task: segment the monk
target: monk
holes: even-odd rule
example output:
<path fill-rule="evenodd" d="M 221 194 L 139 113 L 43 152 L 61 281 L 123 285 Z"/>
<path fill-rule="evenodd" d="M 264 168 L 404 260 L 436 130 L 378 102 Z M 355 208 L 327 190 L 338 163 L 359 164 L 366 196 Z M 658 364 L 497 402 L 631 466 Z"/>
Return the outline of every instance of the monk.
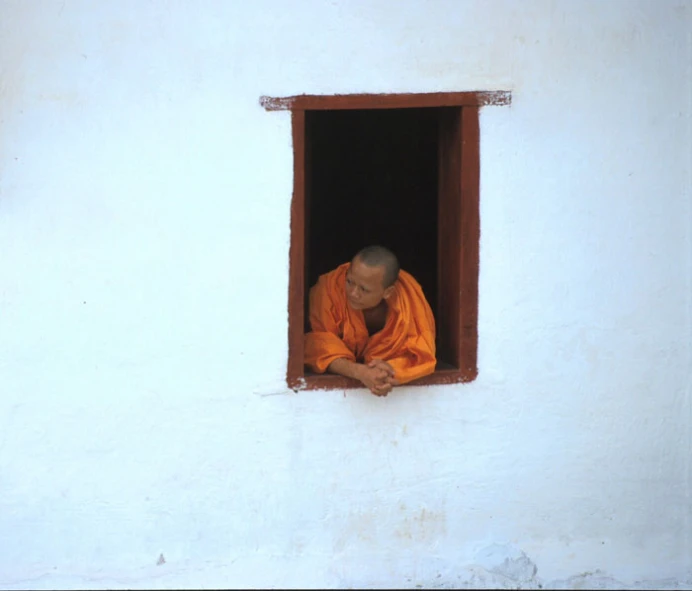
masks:
<path fill-rule="evenodd" d="M 310 318 L 311 331 L 305 335 L 305 364 L 318 373 L 329 372 L 357 379 L 376 396 L 385 396 L 396 386 L 432 373 L 436 367 L 435 346 L 435 320 L 419 283 L 404 270 L 400 270 L 397 258 L 391 251 L 381 246 L 370 246 L 358 252 L 352 260 L 321 276 L 310 292 Z"/>

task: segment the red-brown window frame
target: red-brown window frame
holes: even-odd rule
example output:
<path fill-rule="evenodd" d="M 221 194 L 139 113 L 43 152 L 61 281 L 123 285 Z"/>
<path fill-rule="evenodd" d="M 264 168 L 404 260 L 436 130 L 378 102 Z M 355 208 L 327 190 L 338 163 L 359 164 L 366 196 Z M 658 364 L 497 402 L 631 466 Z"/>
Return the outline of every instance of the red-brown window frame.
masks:
<path fill-rule="evenodd" d="M 451 243 L 454 248 L 439 248 L 438 265 L 455 279 L 446 283 L 446 293 L 441 291 L 437 316 L 445 316 L 452 325 L 449 347 L 454 353 L 456 369 L 439 369 L 432 374 L 414 381 L 410 385 L 448 384 L 473 381 L 477 376 L 479 243 L 480 239 L 479 197 L 480 151 L 479 108 L 486 105 L 507 105 L 511 103 L 511 93 L 507 91 L 486 91 L 412 94 L 301 95 L 288 97 L 261 97 L 260 103 L 267 111 L 290 110 L 292 115 L 292 132 L 294 159 L 294 185 L 291 205 L 289 267 L 287 385 L 294 389 L 346 389 L 363 387 L 356 380 L 333 374 L 304 376 L 305 226 L 305 169 L 306 165 L 305 112 L 313 110 L 431 108 L 452 107 L 447 112 L 449 120 L 440 135 L 440 148 L 448 156 L 440 157 L 439 172 L 440 195 L 447 195 L 446 212 L 452 208 L 454 215 L 440 215 L 438 222 L 438 242 L 446 247 Z"/>

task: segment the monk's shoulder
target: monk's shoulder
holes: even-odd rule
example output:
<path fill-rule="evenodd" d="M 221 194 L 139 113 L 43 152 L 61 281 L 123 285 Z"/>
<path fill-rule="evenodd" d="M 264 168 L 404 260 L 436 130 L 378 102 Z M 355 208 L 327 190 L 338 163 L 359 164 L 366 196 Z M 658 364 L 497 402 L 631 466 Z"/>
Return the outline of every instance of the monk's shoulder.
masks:
<path fill-rule="evenodd" d="M 402 269 L 399 273 L 398 282 L 402 289 L 400 290 L 405 297 L 425 298 L 422 287 L 418 281 L 409 273 Z"/>
<path fill-rule="evenodd" d="M 343 263 L 331 271 L 326 274 L 328 276 L 334 279 L 334 280 L 345 281 L 345 277 L 350 263 Z"/>
<path fill-rule="evenodd" d="M 318 288 L 328 294 L 338 296 L 343 292 L 345 285 L 345 281 L 346 269 L 344 269 L 344 264 L 319 276 L 317 282 L 314 287 Z"/>
<path fill-rule="evenodd" d="M 344 264 L 320 276 L 316 284 L 312 289 L 320 295 L 319 299 L 325 303 L 328 302 L 334 314 L 339 317 L 343 317 L 345 313 L 347 306 L 345 295 L 345 276 L 348 265 Z"/>

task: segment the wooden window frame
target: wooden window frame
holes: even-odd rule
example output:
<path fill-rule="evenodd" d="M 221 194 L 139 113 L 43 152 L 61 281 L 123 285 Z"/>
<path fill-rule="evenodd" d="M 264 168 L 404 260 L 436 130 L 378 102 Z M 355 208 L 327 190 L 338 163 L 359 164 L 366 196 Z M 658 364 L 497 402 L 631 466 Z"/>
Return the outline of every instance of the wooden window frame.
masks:
<path fill-rule="evenodd" d="M 428 385 L 470 382 L 477 377 L 479 244 L 480 238 L 479 195 L 480 149 L 479 109 L 487 105 L 507 105 L 511 103 L 511 92 L 505 91 L 404 94 L 302 95 L 286 97 L 261 97 L 260 104 L 268 111 L 291 110 L 294 163 L 294 182 L 290 213 L 289 286 L 288 301 L 288 358 L 286 380 L 289 387 L 295 390 L 312 389 L 340 390 L 364 387 L 358 381 L 335 374 L 304 375 L 305 236 L 306 172 L 306 110 L 434 108 L 448 107 L 442 116 L 446 118 L 445 125 L 440 125 L 438 184 L 439 199 L 446 199 L 438 217 L 438 280 L 441 289 L 438 299 L 437 324 L 443 318 L 451 324 L 445 349 L 453 352 L 455 369 L 441 369 L 406 385 Z M 443 290 L 439 279 L 443 270 L 446 278 Z"/>

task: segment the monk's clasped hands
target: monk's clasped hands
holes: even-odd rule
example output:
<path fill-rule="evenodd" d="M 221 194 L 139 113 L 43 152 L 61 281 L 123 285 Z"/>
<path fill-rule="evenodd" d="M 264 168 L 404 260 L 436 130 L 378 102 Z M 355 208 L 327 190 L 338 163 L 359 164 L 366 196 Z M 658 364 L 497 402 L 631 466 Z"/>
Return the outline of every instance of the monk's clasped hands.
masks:
<path fill-rule="evenodd" d="M 395 372 L 391 365 L 385 361 L 380 359 L 372 359 L 365 367 L 365 372 L 364 379 L 361 380 L 370 390 L 374 395 L 381 396 L 386 396 L 392 390 L 393 386 L 399 385 L 399 381 L 395 379 Z"/>

